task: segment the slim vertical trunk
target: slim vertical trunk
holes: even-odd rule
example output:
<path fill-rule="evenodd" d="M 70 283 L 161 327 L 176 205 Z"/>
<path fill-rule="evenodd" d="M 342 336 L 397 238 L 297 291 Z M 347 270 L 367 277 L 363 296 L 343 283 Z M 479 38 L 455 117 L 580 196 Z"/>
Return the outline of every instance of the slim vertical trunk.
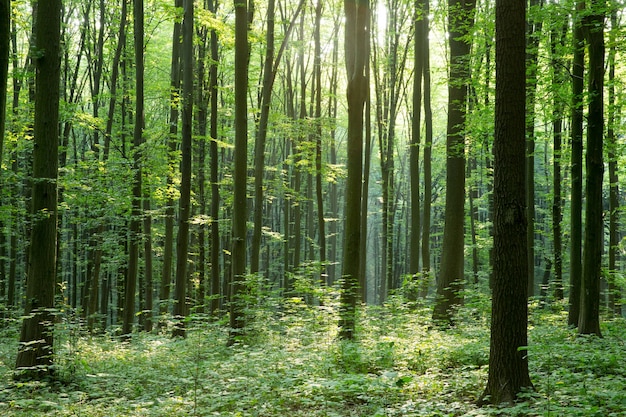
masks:
<path fill-rule="evenodd" d="M 578 1 L 576 5 L 576 11 L 574 15 L 573 32 L 572 92 L 571 135 L 571 201 L 570 222 L 571 226 L 570 271 L 570 287 L 568 321 L 568 326 L 577 326 L 579 322 L 582 274 L 582 180 L 583 148 L 583 110 L 584 66 L 585 59 L 584 54 L 584 40 L 581 11 L 585 8 L 584 2 Z"/>
<path fill-rule="evenodd" d="M 449 0 L 449 9 L 448 18 L 450 30 L 449 44 L 450 58 L 447 135 L 446 154 L 446 202 L 444 232 L 440 274 L 437 291 L 437 299 L 433 315 L 433 320 L 450 322 L 454 313 L 454 309 L 462 303 L 463 299 L 461 291 L 463 287 L 464 273 L 464 218 L 465 190 L 465 129 L 466 107 L 469 77 L 469 61 L 471 28 L 474 20 L 475 0 Z"/>
<path fill-rule="evenodd" d="M 216 30 L 211 30 L 210 44 L 211 54 L 211 61 L 209 73 L 210 111 L 211 115 L 210 122 L 210 172 L 211 194 L 211 205 L 210 209 L 211 219 L 211 245 L 211 303 L 210 310 L 211 314 L 217 314 L 220 304 L 220 255 L 221 251 L 219 227 L 219 215 L 220 207 L 219 184 L 218 168 L 219 162 L 219 155 L 217 143 L 218 127 L 218 73 L 219 51 L 218 36 Z M 211 0 L 209 6 L 210 12 L 216 12 L 218 4 L 217 0 Z"/>
<path fill-rule="evenodd" d="M 431 271 L 430 240 L 431 214 L 432 190 L 432 163 L 431 159 L 433 134 L 432 119 L 431 93 L 430 76 L 430 45 L 428 33 L 429 31 L 429 1 L 424 1 L 424 31 L 426 32 L 422 42 L 424 54 L 423 78 L 425 135 L 423 157 L 424 161 L 423 166 L 424 186 L 422 228 L 422 242 L 421 246 L 422 262 L 422 282 L 420 285 L 420 297 L 426 297 L 429 289 Z"/>
<path fill-rule="evenodd" d="M 143 0 L 133 0 L 134 10 L 134 51 L 136 72 L 135 87 L 135 113 L 133 141 L 133 168 L 134 174 L 132 190 L 132 203 L 130 224 L 129 259 L 125 288 L 122 335 L 127 337 L 131 334 L 134 320 L 138 270 L 139 264 L 139 250 L 142 208 L 141 202 L 142 194 L 142 153 L 141 146 L 143 141 L 144 105 L 144 62 L 143 55 L 144 33 L 144 5 Z"/>
<path fill-rule="evenodd" d="M 57 192 L 59 124 L 60 45 L 61 0 L 49 0 L 40 4 L 36 21 L 36 41 L 38 53 L 35 60 L 36 70 L 36 89 L 34 135 L 32 205 L 33 217 L 30 251 L 30 265 L 26 287 L 26 303 L 16 363 L 17 378 L 40 379 L 52 373 L 53 343 L 54 303 L 56 279 L 57 207 Z"/>
<path fill-rule="evenodd" d="M 528 227 L 526 231 L 527 240 L 528 271 L 528 295 L 533 297 L 535 284 L 535 242 L 535 171 L 534 167 L 535 161 L 535 101 L 537 81 L 537 59 L 539 47 L 539 42 L 542 25 L 541 19 L 529 22 L 527 28 L 527 49 L 526 60 L 529 73 L 527 77 L 527 109 L 528 115 L 526 119 L 527 155 L 527 166 L 526 170 L 527 180 L 527 215 Z M 539 7 L 543 4 L 542 0 L 530 0 L 530 9 Z"/>
<path fill-rule="evenodd" d="M 366 64 L 368 60 L 368 53 L 367 42 L 370 23 L 370 9 L 368 0 L 344 0 L 345 26 L 345 59 L 347 74 L 348 131 L 347 140 L 347 169 L 345 219 L 345 232 L 343 258 L 342 289 L 340 299 L 340 309 L 339 338 L 344 339 L 354 339 L 356 306 L 360 273 L 360 250 L 361 230 L 360 226 L 363 158 L 363 128 L 364 106 L 367 96 L 367 83 Z"/>
<path fill-rule="evenodd" d="M 183 44 L 182 49 L 183 79 L 182 112 L 181 177 L 178 226 L 175 289 L 174 318 L 178 321 L 173 331 L 173 336 L 185 337 L 184 318 L 187 314 L 186 296 L 187 292 L 187 272 L 189 240 L 189 222 L 191 210 L 191 182 L 192 160 L 192 127 L 193 105 L 193 45 L 194 23 L 194 10 L 193 0 L 184 0 L 184 13 L 182 34 Z"/>
<path fill-rule="evenodd" d="M 242 333 L 245 324 L 244 319 L 242 294 L 245 283 L 246 263 L 246 243 L 247 201 L 246 197 L 247 179 L 247 145 L 248 141 L 247 122 L 247 94 L 248 72 L 248 6 L 245 1 L 235 0 L 235 94 L 235 140 L 233 178 L 233 200 L 231 268 L 232 272 L 230 310 L 230 328 L 228 344 L 232 345 Z"/>
<path fill-rule="evenodd" d="M 621 316 L 621 291 L 619 286 L 616 281 L 618 272 L 617 265 L 619 257 L 619 213 L 620 205 L 619 201 L 618 164 L 618 146 L 615 133 L 615 127 L 619 114 L 619 106 L 616 101 L 615 82 L 615 66 L 616 52 L 615 39 L 618 26 L 617 17 L 617 11 L 615 7 L 611 10 L 611 30 L 609 34 L 609 54 L 608 105 L 608 125 L 607 129 L 609 182 L 610 186 L 609 195 L 609 258 L 608 303 L 609 311 L 616 316 Z"/>
<path fill-rule="evenodd" d="M 167 185 L 168 190 L 173 186 L 175 174 L 175 156 L 177 148 L 179 109 L 178 105 L 181 79 L 180 64 L 181 46 L 182 24 L 177 20 L 174 24 L 172 40 L 172 53 L 170 73 L 170 102 L 169 123 L 168 150 L 168 168 Z M 172 274 L 174 231 L 174 214 L 175 204 L 173 193 L 168 191 L 168 197 L 166 204 L 165 215 L 165 225 L 164 248 L 161 280 L 159 293 L 160 313 L 163 314 L 167 313 L 169 303 L 172 278 Z M 182 8 L 183 0 L 175 0 L 175 7 Z"/>
<path fill-rule="evenodd" d="M 10 24 L 11 7 L 10 0 L 0 0 L 0 51 L 2 51 L 0 54 L 0 161 L 2 161 L 5 130 L 7 95 L 7 89 L 9 57 L 9 48 L 11 36 L 11 22 Z"/>
<path fill-rule="evenodd" d="M 603 203 L 602 188 L 604 167 L 603 163 L 604 107 L 603 93 L 604 83 L 604 12 L 605 5 L 603 0 L 593 0 L 591 4 L 592 14 L 588 16 L 584 27 L 588 44 L 589 58 L 588 85 L 588 93 L 589 99 L 588 110 L 586 168 L 586 193 L 585 228 L 582 283 L 581 294 L 581 306 L 578 330 L 580 334 L 593 334 L 601 336 L 599 321 L 600 309 L 600 284 L 603 244 Z"/>

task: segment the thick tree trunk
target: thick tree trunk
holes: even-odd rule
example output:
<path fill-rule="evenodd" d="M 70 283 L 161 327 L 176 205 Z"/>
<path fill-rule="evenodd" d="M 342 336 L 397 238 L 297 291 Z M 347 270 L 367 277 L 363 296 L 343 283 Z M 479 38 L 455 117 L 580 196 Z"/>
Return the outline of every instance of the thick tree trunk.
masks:
<path fill-rule="evenodd" d="M 16 378 L 39 379 L 52 373 L 53 349 L 54 302 L 56 282 L 57 200 L 59 122 L 60 45 L 61 0 L 49 0 L 40 4 L 36 21 L 36 39 L 38 54 L 35 60 L 36 70 L 36 90 L 34 135 L 32 205 L 33 216 L 30 251 L 30 264 L 26 286 L 26 303 L 16 363 Z"/>
<path fill-rule="evenodd" d="M 517 0 L 496 0 L 496 83 L 494 163 L 494 262 L 490 353 L 488 382 L 480 401 L 495 404 L 515 401 L 522 389 L 532 389 L 528 368 L 527 335 L 528 310 L 527 303 L 527 282 L 528 266 L 526 232 L 527 223 L 525 205 L 526 200 L 525 187 L 526 183 L 525 166 L 526 150 L 525 127 L 525 81 L 526 77 L 524 61 L 525 49 L 525 3 Z"/>

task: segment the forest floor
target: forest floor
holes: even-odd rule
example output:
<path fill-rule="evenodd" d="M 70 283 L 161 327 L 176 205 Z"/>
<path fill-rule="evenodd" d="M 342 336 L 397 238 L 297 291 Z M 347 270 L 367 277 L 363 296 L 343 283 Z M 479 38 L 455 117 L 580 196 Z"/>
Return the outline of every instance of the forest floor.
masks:
<path fill-rule="evenodd" d="M 536 305 L 531 306 L 528 347 L 531 375 L 536 391 L 525 394 L 520 402 L 512 406 L 479 408 L 475 405 L 486 384 L 489 348 L 488 299 L 477 297 L 461 308 L 455 328 L 445 330 L 430 328 L 429 308 L 409 309 L 397 301 L 382 308 L 371 307 L 361 311 L 358 341 L 350 343 L 336 341 L 336 310 L 331 307 L 310 307 L 294 299 L 279 308 L 256 308 L 251 314 L 255 319 L 241 343 L 226 348 L 226 332 L 223 326 L 196 315 L 188 322 L 188 338 L 172 340 L 167 329 L 158 334 L 136 333 L 130 341 L 122 342 L 108 335 L 88 336 L 78 321 L 67 320 L 59 325 L 56 336 L 56 380 L 43 383 L 16 383 L 11 377 L 17 349 L 18 319 L 6 320 L 0 331 L 0 412 L 1 416 L 80 416 L 84 417 L 141 416 L 550 416 L 626 416 L 626 321 L 619 319 L 602 322 L 603 338 L 577 336 L 575 330 L 566 328 L 566 315 L 561 308 L 544 309 Z"/>

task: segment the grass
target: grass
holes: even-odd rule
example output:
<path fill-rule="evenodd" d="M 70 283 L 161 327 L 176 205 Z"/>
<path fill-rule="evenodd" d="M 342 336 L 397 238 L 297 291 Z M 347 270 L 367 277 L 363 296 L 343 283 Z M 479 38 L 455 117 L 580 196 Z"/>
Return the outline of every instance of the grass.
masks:
<path fill-rule="evenodd" d="M 87 336 L 77 322 L 60 324 L 57 336 L 57 379 L 43 383 L 15 383 L 11 378 L 17 347 L 17 321 L 8 321 L 0 331 L 0 412 L 3 417 L 20 416 L 314 416 L 623 416 L 626 412 L 626 322 L 620 319 L 603 323 L 604 338 L 580 337 L 565 327 L 566 317 L 564 312 L 532 308 L 529 349 L 531 374 L 536 390 L 513 407 L 477 408 L 475 404 L 486 384 L 489 345 L 488 308 L 469 303 L 460 311 L 457 326 L 447 331 L 430 328 L 429 309 L 410 310 L 397 301 L 383 308 L 371 307 L 361 311 L 358 342 L 340 342 L 336 340 L 336 312 L 332 307 L 309 307 L 295 299 L 278 309 L 259 309 L 253 312 L 256 318 L 241 343 L 227 349 L 225 328 L 200 317 L 190 320 L 187 339 L 170 339 L 166 330 L 161 334 L 135 334 L 130 341 L 122 342 L 107 335 Z"/>

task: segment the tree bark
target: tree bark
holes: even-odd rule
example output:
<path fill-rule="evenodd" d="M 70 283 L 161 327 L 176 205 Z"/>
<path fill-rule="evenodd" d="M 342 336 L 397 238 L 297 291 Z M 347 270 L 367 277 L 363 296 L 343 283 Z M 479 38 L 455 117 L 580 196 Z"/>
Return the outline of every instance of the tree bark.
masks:
<path fill-rule="evenodd" d="M 32 206 L 33 217 L 30 250 L 30 264 L 26 286 L 26 303 L 16 362 L 16 378 L 39 379 L 52 374 L 53 352 L 53 327 L 55 320 L 54 302 L 56 282 L 57 198 L 59 125 L 60 44 L 61 0 L 50 0 L 40 3 L 36 20 L 36 42 L 38 54 L 35 60 L 36 77 L 33 167 Z"/>
<path fill-rule="evenodd" d="M 228 344 L 232 346 L 242 334 L 245 323 L 242 300 L 245 283 L 246 266 L 247 200 L 246 196 L 247 180 L 247 144 L 248 140 L 247 123 L 247 94 L 248 72 L 248 6 L 245 1 L 235 0 L 235 86 L 235 140 L 233 178 L 233 199 L 231 267 L 232 271 L 230 310 L 230 328 Z"/>
<path fill-rule="evenodd" d="M 469 57 L 471 42 L 468 38 L 471 34 L 475 10 L 475 0 L 449 0 L 448 13 L 450 64 L 448 90 L 448 113 L 446 155 L 446 200 L 444 232 L 440 273 L 437 289 L 437 299 L 432 318 L 436 321 L 451 323 L 455 310 L 463 301 L 462 292 L 464 277 L 464 220 L 465 190 L 465 125 L 469 75 Z"/>
<path fill-rule="evenodd" d="M 191 210 L 191 183 L 192 161 L 192 130 L 193 108 L 193 69 L 194 11 L 193 0 L 184 0 L 184 14 L 182 30 L 183 39 L 182 52 L 183 79 L 182 112 L 181 177 L 178 224 L 175 290 L 174 316 L 177 321 L 173 331 L 173 337 L 186 337 L 184 319 L 187 315 L 187 305 L 186 301 L 187 291 L 187 266 L 189 255 L 189 222 Z"/>
<path fill-rule="evenodd" d="M 142 197 L 142 178 L 143 174 L 142 165 L 142 152 L 144 116 L 144 59 L 143 55 L 144 33 L 144 5 L 143 0 L 133 0 L 134 30 L 134 51 L 136 72 L 135 87 L 135 115 L 133 139 L 133 170 L 132 203 L 129 236 L 129 259 L 125 287 L 122 336 L 126 337 L 131 334 L 134 321 L 138 271 L 139 267 L 139 249 L 141 225 L 142 207 L 141 201 Z"/>
<path fill-rule="evenodd" d="M 347 137 L 347 168 L 345 218 L 345 231 L 343 257 L 342 285 L 340 299 L 340 307 L 339 338 L 353 340 L 355 328 L 355 318 L 360 272 L 360 241 L 362 237 L 360 228 L 363 158 L 363 130 L 364 106 L 367 95 L 367 82 L 366 65 L 368 58 L 368 42 L 370 22 L 370 6 L 368 0 L 344 0 L 345 26 L 345 61 L 347 73 L 348 132 Z"/>
<path fill-rule="evenodd" d="M 603 98 L 605 49 L 604 44 L 604 0 L 595 0 L 591 2 L 592 14 L 587 17 L 587 21 L 584 27 L 588 44 L 589 58 L 588 85 L 588 94 L 589 98 L 587 124 L 587 139 L 585 195 L 586 204 L 585 217 L 585 228 L 582 283 L 581 294 L 581 306 L 578 330 L 579 334 L 594 334 L 601 337 L 599 320 L 600 310 L 600 285 L 603 244 L 603 202 L 602 189 L 604 165 L 603 166 L 604 104 Z"/>
<path fill-rule="evenodd" d="M 525 41 L 525 21 L 526 7 L 525 2 L 517 0 L 496 0 L 496 92 L 495 115 L 494 165 L 494 263 L 489 371 L 487 386 L 479 402 L 496 404 L 514 402 L 522 389 L 533 389 L 528 372 L 527 329 L 528 314 L 527 299 L 528 265 L 526 231 L 527 223 L 525 206 L 526 170 L 525 108 L 526 104 Z"/>
<path fill-rule="evenodd" d="M 581 11 L 585 8 L 584 1 L 577 1 L 573 25 L 573 51 L 572 74 L 571 153 L 571 198 L 570 221 L 571 226 L 570 271 L 570 286 L 568 320 L 568 326 L 577 326 L 579 321 L 582 277 L 582 176 L 583 154 L 583 123 L 584 67 L 585 61 L 584 40 Z"/>

